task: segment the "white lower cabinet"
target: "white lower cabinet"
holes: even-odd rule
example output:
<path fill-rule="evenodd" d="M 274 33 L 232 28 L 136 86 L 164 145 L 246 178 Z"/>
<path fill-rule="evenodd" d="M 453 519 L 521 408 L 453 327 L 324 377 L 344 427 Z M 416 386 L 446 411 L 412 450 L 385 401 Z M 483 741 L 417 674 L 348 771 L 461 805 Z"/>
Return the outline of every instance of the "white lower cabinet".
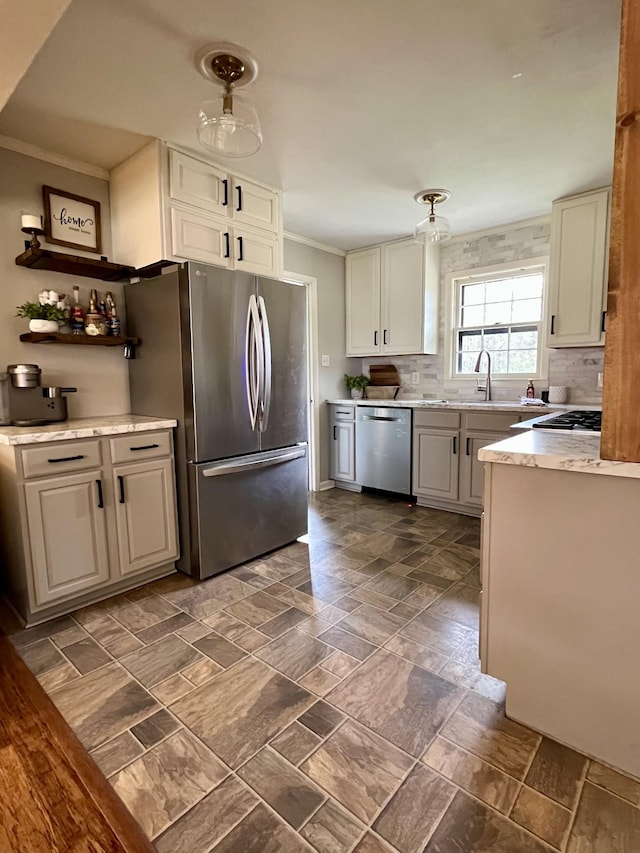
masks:
<path fill-rule="evenodd" d="M 355 483 L 356 478 L 355 465 L 355 405 L 331 405 L 330 410 L 330 478 L 336 481 L 350 483 Z"/>
<path fill-rule="evenodd" d="M 473 504 L 479 507 L 483 507 L 485 465 L 477 459 L 479 450 L 486 446 L 502 440 L 509 436 L 504 433 L 489 434 L 485 433 L 466 432 L 464 436 L 464 445 L 461 456 L 460 499 L 464 504 Z"/>
<path fill-rule="evenodd" d="M 31 561 L 35 601 L 39 606 L 78 594 L 104 584 L 109 580 L 109 561 L 103 487 L 103 471 L 98 469 L 85 473 L 25 483 L 24 488 L 29 536 L 31 547 Z"/>
<path fill-rule="evenodd" d="M 413 438 L 414 459 L 413 470 L 413 492 L 418 495 L 453 501 L 458 500 L 459 442 L 459 435 L 457 431 L 431 429 L 418 427 L 414 429 Z"/>
<path fill-rule="evenodd" d="M 124 464 L 114 467 L 113 474 L 120 574 L 126 576 L 159 564 L 175 560 L 178 555 L 176 528 L 176 506 L 173 459 L 161 459 L 156 461 Z"/>
<path fill-rule="evenodd" d="M 134 585 L 138 575 L 141 582 L 168 574 L 179 554 L 172 432 L 166 430 L 108 438 L 96 438 L 0 448 L 0 467 L 4 472 L 0 485 L 0 562 L 6 567 L 4 588 L 12 602 L 28 624 L 75 609 L 81 605 Z"/>
<path fill-rule="evenodd" d="M 484 464 L 478 460 L 478 451 L 483 447 L 514 435 L 509 427 L 520 420 L 519 414 L 493 411 L 415 410 L 414 415 L 413 440 L 413 479 L 412 490 L 419 504 L 474 515 L 481 514 L 484 497 Z"/>

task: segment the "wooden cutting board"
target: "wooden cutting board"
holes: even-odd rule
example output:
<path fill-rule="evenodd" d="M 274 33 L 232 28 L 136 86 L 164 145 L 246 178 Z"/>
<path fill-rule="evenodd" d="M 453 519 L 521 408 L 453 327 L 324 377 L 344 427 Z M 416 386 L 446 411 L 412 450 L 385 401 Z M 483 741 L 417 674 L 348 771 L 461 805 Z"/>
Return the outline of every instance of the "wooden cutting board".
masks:
<path fill-rule="evenodd" d="M 395 386 L 401 386 L 400 377 L 396 367 L 392 364 L 382 365 L 370 365 L 369 371 L 370 375 L 370 385 Z"/>

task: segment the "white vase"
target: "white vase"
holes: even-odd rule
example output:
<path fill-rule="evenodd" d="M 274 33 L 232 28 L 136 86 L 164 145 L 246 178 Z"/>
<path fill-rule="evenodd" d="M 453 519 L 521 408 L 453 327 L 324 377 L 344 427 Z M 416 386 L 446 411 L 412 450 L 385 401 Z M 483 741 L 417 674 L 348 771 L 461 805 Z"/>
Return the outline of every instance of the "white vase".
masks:
<path fill-rule="evenodd" d="M 352 388 L 351 391 L 351 398 L 354 399 L 362 399 L 363 397 L 363 391 L 360 389 Z"/>
<path fill-rule="evenodd" d="M 59 326 L 58 322 L 54 320 L 36 319 L 31 319 L 29 322 L 29 331 L 37 333 L 57 333 L 59 330 Z"/>

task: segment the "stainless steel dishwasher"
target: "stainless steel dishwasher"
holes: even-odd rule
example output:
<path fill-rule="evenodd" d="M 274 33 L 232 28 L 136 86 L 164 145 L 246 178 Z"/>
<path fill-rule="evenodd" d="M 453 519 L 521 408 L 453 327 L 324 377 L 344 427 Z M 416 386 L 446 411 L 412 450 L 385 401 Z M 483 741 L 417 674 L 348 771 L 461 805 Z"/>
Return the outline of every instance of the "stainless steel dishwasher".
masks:
<path fill-rule="evenodd" d="M 411 409 L 383 407 L 358 406 L 356 422 L 356 480 L 360 485 L 402 494 L 411 494 Z"/>

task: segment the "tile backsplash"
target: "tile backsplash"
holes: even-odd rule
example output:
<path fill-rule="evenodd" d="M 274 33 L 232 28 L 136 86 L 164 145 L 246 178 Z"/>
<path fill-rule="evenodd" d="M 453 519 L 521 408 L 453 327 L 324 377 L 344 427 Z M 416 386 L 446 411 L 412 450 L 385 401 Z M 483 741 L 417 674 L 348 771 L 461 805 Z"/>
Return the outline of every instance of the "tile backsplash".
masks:
<path fill-rule="evenodd" d="M 446 306 L 446 278 L 448 273 L 549 255 L 550 222 L 502 230 L 495 233 L 445 245 L 441 249 L 440 310 L 440 354 L 432 356 L 428 355 L 362 358 L 362 372 L 367 373 L 371 364 L 393 362 L 401 375 L 402 388 L 400 394 L 404 396 L 452 399 L 473 399 L 476 394 L 476 381 L 445 380 L 444 321 Z M 536 382 L 536 396 L 550 385 L 566 385 L 569 390 L 569 403 L 599 404 L 602 400 L 602 392 L 597 387 L 597 374 L 603 370 L 604 347 L 548 349 L 549 361 L 548 382 Z M 513 400 L 525 394 L 527 380 L 521 382 L 522 388 L 512 381 L 502 382 L 496 379 L 492 383 L 493 398 L 497 400 Z M 419 373 L 419 384 L 412 385 L 412 373 Z"/>

